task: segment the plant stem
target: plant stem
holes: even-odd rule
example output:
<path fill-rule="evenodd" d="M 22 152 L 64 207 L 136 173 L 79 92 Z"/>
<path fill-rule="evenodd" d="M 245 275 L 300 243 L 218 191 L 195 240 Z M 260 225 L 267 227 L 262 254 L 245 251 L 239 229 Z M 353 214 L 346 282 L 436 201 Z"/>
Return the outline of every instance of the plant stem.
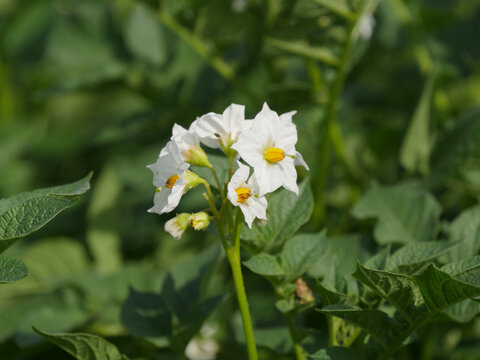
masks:
<path fill-rule="evenodd" d="M 232 271 L 236 293 L 241 315 L 243 325 L 249 360 L 258 360 L 258 356 L 255 341 L 248 303 L 245 290 L 241 268 L 240 253 L 234 246 L 227 250 L 227 256 L 229 260 Z"/>
<path fill-rule="evenodd" d="M 231 217 L 227 222 L 230 235 L 230 244 L 226 238 L 223 220 L 216 207 L 213 199 L 213 195 L 209 184 L 205 180 L 204 185 L 207 191 L 207 200 L 215 217 L 215 223 L 232 271 L 235 289 L 242 319 L 249 360 L 258 360 L 258 356 L 255 341 L 250 313 L 244 285 L 241 267 L 240 246 L 240 239 L 241 229 L 243 222 L 243 214 L 237 210 L 235 226 L 232 226 L 231 211 L 227 216 Z"/>
<path fill-rule="evenodd" d="M 299 342 L 299 339 L 296 326 L 295 325 L 292 314 L 290 313 L 285 313 L 283 314 L 287 324 L 294 347 L 295 354 L 297 360 L 306 360 L 305 354 L 303 349 Z"/>
<path fill-rule="evenodd" d="M 159 12 L 159 17 L 160 21 L 174 33 L 189 45 L 220 75 L 225 79 L 231 82 L 231 84 L 244 92 L 254 103 L 258 102 L 255 95 L 245 86 L 244 82 L 238 80 L 236 76 L 233 68 L 220 57 L 213 55 L 203 41 L 196 36 L 190 31 L 179 23 L 165 11 L 161 10 Z"/>
<path fill-rule="evenodd" d="M 324 220 L 326 208 L 325 194 L 328 183 L 328 171 L 330 159 L 330 147 L 333 145 L 342 163 L 350 170 L 348 164 L 345 154 L 340 129 L 337 122 L 337 116 L 338 105 L 340 97 L 350 65 L 349 61 L 353 46 L 358 38 L 358 33 L 359 21 L 365 13 L 373 12 L 377 2 L 373 0 L 365 0 L 362 9 L 356 15 L 351 18 L 347 39 L 344 45 L 343 52 L 332 88 L 327 108 L 323 130 L 321 134 L 319 154 L 316 172 L 316 183 L 315 192 L 316 202 L 313 217 L 313 223 L 320 227 Z"/>
<path fill-rule="evenodd" d="M 223 186 L 220 181 L 216 171 L 215 170 L 213 166 L 209 168 L 213 175 L 221 195 L 223 199 L 224 196 L 224 190 Z"/>

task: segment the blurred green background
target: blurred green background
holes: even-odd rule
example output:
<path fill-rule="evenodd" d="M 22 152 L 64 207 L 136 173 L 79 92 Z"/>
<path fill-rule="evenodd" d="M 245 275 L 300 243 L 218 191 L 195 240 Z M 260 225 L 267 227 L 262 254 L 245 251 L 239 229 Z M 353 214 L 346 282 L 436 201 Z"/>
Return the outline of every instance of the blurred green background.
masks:
<path fill-rule="evenodd" d="M 330 234 L 358 231 L 362 227 L 349 216 L 349 209 L 372 182 L 389 183 L 417 177 L 432 179 L 430 188 L 443 204 L 446 218 L 477 202 L 480 194 L 480 155 L 476 147 L 453 171 L 438 176 L 436 160 L 447 150 L 434 145 L 465 116 L 477 115 L 480 102 L 480 1 L 473 0 L 383 0 L 378 3 L 355 0 L 176 0 L 164 1 L 102 0 L 0 0 L 0 198 L 36 188 L 71 182 L 94 170 L 92 190 L 87 198 L 42 230 L 8 250 L 26 263 L 32 273 L 26 280 L 0 289 L 0 353 L 10 359 L 62 359 L 62 353 L 41 343 L 29 328 L 33 324 L 44 324 L 44 330 L 67 331 L 81 329 L 107 336 L 126 336 L 118 315 L 131 283 L 150 289 L 155 287 L 154 275 L 182 262 L 216 241 L 213 236 L 189 232 L 181 241 L 175 242 L 162 229 L 168 217 L 145 213 L 153 201 L 152 173 L 144 166 L 153 162 L 170 136 L 174 122 L 187 127 L 198 116 L 211 111 L 220 113 L 231 103 L 246 104 L 246 116 L 251 119 L 266 101 L 276 112 L 298 111 L 294 118 L 299 134 L 298 148 L 311 167 L 311 183 L 327 212 L 320 209 L 306 230 L 327 227 Z M 253 277 L 248 280 L 252 302 L 259 301 L 255 316 L 264 315 L 263 323 L 276 323 L 275 309 L 261 299 L 266 284 Z M 182 202 L 179 211 L 203 208 L 201 195 L 190 193 Z M 149 345 L 128 340 L 120 341 L 126 352 L 151 353 Z M 324 151 L 325 133 L 338 131 L 328 142 L 328 151 Z M 469 334 L 480 339 L 478 323 Z M 358 24 L 358 33 L 352 38 L 352 24 Z M 368 11 L 358 18 L 366 3 L 370 3 Z M 79 282 L 89 283 L 78 292 Z M 337 91 L 339 101 L 331 105 Z"/>

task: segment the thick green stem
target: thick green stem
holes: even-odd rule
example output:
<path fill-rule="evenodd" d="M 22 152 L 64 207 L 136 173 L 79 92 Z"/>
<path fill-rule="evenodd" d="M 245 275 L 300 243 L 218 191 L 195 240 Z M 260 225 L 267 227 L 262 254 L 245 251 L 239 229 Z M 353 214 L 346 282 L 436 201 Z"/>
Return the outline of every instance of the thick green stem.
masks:
<path fill-rule="evenodd" d="M 233 223 L 231 217 L 227 222 L 230 235 L 230 243 L 226 240 L 224 222 L 215 205 L 212 192 L 209 184 L 205 180 L 204 185 L 207 191 L 207 199 L 215 218 L 215 223 L 231 268 L 233 277 L 236 294 L 242 319 L 246 342 L 249 360 L 258 360 L 258 356 L 255 341 L 250 313 L 244 285 L 241 267 L 240 248 L 240 237 L 243 218 L 241 211 L 237 211 L 235 226 L 230 225 Z M 231 213 L 226 216 L 232 217 Z"/>
<path fill-rule="evenodd" d="M 283 314 L 287 324 L 294 347 L 295 355 L 297 360 L 306 360 L 305 352 L 300 344 L 300 342 L 296 326 L 295 325 L 292 314 L 288 313 Z"/>
<path fill-rule="evenodd" d="M 258 360 L 258 356 L 254 336 L 252 323 L 250 315 L 249 308 L 244 285 L 241 267 L 240 253 L 233 247 L 228 250 L 227 255 L 232 271 L 236 293 L 241 315 L 247 348 L 249 360 Z"/>

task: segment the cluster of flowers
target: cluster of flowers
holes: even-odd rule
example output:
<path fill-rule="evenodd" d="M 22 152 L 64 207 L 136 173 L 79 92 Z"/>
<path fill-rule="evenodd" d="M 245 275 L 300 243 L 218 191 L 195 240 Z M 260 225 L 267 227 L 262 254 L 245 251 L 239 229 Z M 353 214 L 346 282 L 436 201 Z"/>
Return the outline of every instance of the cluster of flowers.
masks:
<path fill-rule="evenodd" d="M 230 177 L 227 187 L 227 196 L 232 205 L 239 206 L 250 229 L 255 218 L 266 220 L 267 199 L 265 195 L 282 187 L 298 194 L 296 164 L 309 169 L 300 153 L 296 151 L 295 146 L 297 142 L 297 129 L 292 120 L 295 111 L 279 115 L 265 104 L 253 120 L 245 120 L 245 106 L 234 104 L 230 105 L 222 114 L 208 113 L 196 119 L 190 126 L 188 130 L 177 124 L 174 125 L 171 139 L 161 151 L 156 163 L 146 166 L 153 172 L 155 189 L 154 206 L 148 211 L 160 214 L 171 212 L 177 207 L 183 194 L 192 188 L 207 182 L 188 169 L 191 165 L 213 168 L 200 144 L 221 150 L 230 159 L 235 159 L 239 169 Z M 165 223 L 165 230 L 179 239 L 189 225 L 198 230 L 206 228 L 210 221 L 210 216 L 204 212 L 194 214 L 182 213 Z M 250 166 L 254 171 L 250 177 Z"/>

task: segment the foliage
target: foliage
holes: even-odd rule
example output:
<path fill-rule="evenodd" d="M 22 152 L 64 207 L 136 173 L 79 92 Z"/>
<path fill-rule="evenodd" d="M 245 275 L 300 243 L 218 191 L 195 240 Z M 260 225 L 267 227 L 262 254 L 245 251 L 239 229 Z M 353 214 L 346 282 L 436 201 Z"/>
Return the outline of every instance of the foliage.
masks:
<path fill-rule="evenodd" d="M 195 358 L 195 350 L 214 349 L 216 359 L 246 359 L 245 342 L 229 271 L 212 226 L 204 233 L 190 231 L 177 243 L 162 230 L 167 218 L 145 213 L 152 203 L 151 173 L 145 168 L 169 139 L 173 122 L 186 126 L 202 113 L 222 111 L 229 103 L 246 104 L 248 119 L 258 112 L 264 101 L 280 113 L 297 109 L 298 147 L 312 170 L 300 170 L 300 196 L 284 190 L 269 195 L 269 220 L 241 230 L 243 271 L 260 359 L 470 359 L 478 354 L 480 217 L 480 128 L 479 49 L 475 38 L 480 6 L 477 1 L 374 0 L 188 1 L 3 0 L 0 7 L 0 254 L 0 354 L 7 359 L 164 359 Z M 175 212 L 203 210 L 203 197 L 194 191 L 185 195 Z M 217 154 L 208 155 L 222 183 L 228 176 L 228 163 Z M 78 179 L 93 169 L 96 175 L 89 193 L 90 175 L 70 185 L 45 187 Z M 194 169 L 215 188 L 214 179 L 206 169 Z"/>

